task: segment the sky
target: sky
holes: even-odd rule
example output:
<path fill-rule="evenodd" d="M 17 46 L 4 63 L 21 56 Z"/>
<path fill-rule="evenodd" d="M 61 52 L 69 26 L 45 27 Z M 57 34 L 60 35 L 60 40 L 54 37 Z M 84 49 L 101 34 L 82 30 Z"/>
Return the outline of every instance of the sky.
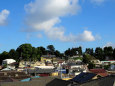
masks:
<path fill-rule="evenodd" d="M 15 49 L 22 44 L 27 43 L 29 43 L 33 45 L 31 46 L 37 47 L 42 46 L 46 48 L 48 44 L 49 45 L 54 45 L 55 49 L 64 52 L 66 49 L 81 46 L 85 51 L 85 48 L 94 48 L 98 47 L 111 46 L 115 48 L 115 19 L 115 0 L 0 0 L 0 54 L 4 51 L 8 51 L 11 49 Z"/>

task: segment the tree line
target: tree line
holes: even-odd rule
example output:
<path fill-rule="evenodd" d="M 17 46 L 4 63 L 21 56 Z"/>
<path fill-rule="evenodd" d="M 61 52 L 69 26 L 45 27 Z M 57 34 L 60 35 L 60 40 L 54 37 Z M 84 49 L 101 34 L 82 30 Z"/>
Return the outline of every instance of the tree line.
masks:
<path fill-rule="evenodd" d="M 56 51 L 53 45 L 49 45 L 48 44 L 47 49 L 41 46 L 39 47 L 34 47 L 30 44 L 23 44 L 19 46 L 16 50 L 14 49 L 12 49 L 8 52 L 4 51 L 1 53 L 0 54 L 0 63 L 2 63 L 2 60 L 7 59 L 15 59 L 17 61 L 23 60 L 30 61 L 28 60 L 34 61 L 38 61 L 39 60 L 40 61 L 42 55 L 47 55 L 48 54 L 52 55 L 56 55 L 56 57 L 62 57 L 63 54 L 61 53 L 57 50 Z"/>
<path fill-rule="evenodd" d="M 115 61 L 115 48 L 110 47 L 112 46 L 102 48 L 98 47 L 94 50 L 93 48 L 86 48 L 85 52 L 82 51 L 82 47 L 81 46 L 74 48 L 70 48 L 66 50 L 65 51 L 64 53 L 60 53 L 60 51 L 56 50 L 54 46 L 52 45 L 48 45 L 47 48 L 45 48 L 42 46 L 38 47 L 34 47 L 30 44 L 24 44 L 20 45 L 17 49 L 12 49 L 8 52 L 4 51 L 1 53 L 0 54 L 0 63 L 2 63 L 2 60 L 10 58 L 17 60 L 15 61 L 24 60 L 29 60 L 33 61 L 40 60 L 42 55 L 46 55 L 51 54 L 49 55 L 54 55 L 58 58 L 62 58 L 63 57 L 64 59 L 68 59 L 68 57 L 71 57 L 76 55 L 81 56 L 81 55 L 85 57 L 86 54 L 88 54 L 96 58 L 97 59 L 101 60 L 110 59 L 114 59 Z"/>
<path fill-rule="evenodd" d="M 101 47 L 96 47 L 95 51 L 93 48 L 86 48 L 85 52 L 82 51 L 82 47 L 72 48 L 70 49 L 69 47 L 69 49 L 65 51 L 65 55 L 69 57 L 75 56 L 76 55 L 81 56 L 79 55 L 83 55 L 84 58 L 85 56 L 85 55 L 89 54 L 91 56 L 95 57 L 96 59 L 103 60 L 107 60 L 112 59 L 110 60 L 115 60 L 115 48 L 112 48 L 110 45 L 109 47 L 99 48 Z"/>

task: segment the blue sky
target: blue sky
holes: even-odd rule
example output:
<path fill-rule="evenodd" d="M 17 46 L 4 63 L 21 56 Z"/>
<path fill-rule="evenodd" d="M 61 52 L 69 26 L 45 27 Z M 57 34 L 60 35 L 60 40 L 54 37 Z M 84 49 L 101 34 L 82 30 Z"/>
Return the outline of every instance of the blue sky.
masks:
<path fill-rule="evenodd" d="M 115 33 L 114 35 L 115 29 L 115 0 L 41 0 L 1 0 L 0 3 L 0 53 L 3 51 L 8 51 L 11 49 L 15 49 L 20 45 L 24 43 L 31 43 L 33 47 L 43 46 L 45 47 L 50 44 L 53 44 L 57 50 L 59 50 L 62 52 L 69 48 L 81 46 L 84 48 L 82 49 L 89 48 L 102 47 L 107 46 L 111 46 L 115 47 Z"/>

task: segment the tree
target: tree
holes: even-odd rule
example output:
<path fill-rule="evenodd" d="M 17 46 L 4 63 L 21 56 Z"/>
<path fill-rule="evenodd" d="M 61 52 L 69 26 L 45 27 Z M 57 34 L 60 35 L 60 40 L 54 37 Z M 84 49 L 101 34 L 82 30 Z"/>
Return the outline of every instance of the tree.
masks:
<path fill-rule="evenodd" d="M 93 56 L 94 55 L 93 50 L 93 48 L 86 48 L 86 49 L 85 53 L 89 54 Z"/>
<path fill-rule="evenodd" d="M 0 55 L 0 64 L 2 64 L 2 60 L 10 58 L 9 57 L 8 53 L 9 55 L 9 53 L 5 51 L 3 51 Z"/>
<path fill-rule="evenodd" d="M 106 57 L 106 60 L 111 59 L 113 55 L 113 49 L 110 45 L 109 47 L 104 47 L 104 57 Z M 107 59 L 107 57 L 108 57 L 108 58 Z"/>
<path fill-rule="evenodd" d="M 44 52 L 45 55 L 46 51 L 45 50 L 43 51 L 42 52 L 40 48 L 37 48 L 37 58 L 40 62 L 41 61 L 41 57 Z"/>
<path fill-rule="evenodd" d="M 35 61 L 37 60 L 37 49 L 34 47 L 32 47 L 32 53 L 30 57 L 31 57 L 30 60 Z"/>
<path fill-rule="evenodd" d="M 95 64 L 94 64 L 90 62 L 88 65 L 88 68 L 91 69 L 95 68 Z"/>
<path fill-rule="evenodd" d="M 32 49 L 33 49 L 31 45 L 32 44 L 23 44 L 19 46 L 16 51 L 19 53 L 20 57 L 22 56 L 22 59 L 25 60 L 30 60 L 31 55 L 32 53 Z"/>
<path fill-rule="evenodd" d="M 100 60 L 104 60 L 103 51 L 103 49 L 99 47 L 98 46 L 95 50 L 95 57 Z"/>
<path fill-rule="evenodd" d="M 54 53 L 56 56 L 57 57 L 61 57 L 61 54 L 57 49 Z"/>
<path fill-rule="evenodd" d="M 83 57 L 83 62 L 86 63 L 90 63 L 90 59 L 91 60 L 95 59 L 95 57 L 90 55 L 91 54 L 84 54 Z"/>
<path fill-rule="evenodd" d="M 9 52 L 9 58 L 11 58 L 17 60 L 19 59 L 19 55 L 18 52 L 15 51 L 15 49 L 11 49 Z"/>
<path fill-rule="evenodd" d="M 71 51 L 70 48 L 64 52 L 66 56 L 70 56 L 71 55 Z"/>
<path fill-rule="evenodd" d="M 114 47 L 113 54 L 113 58 L 115 61 L 115 49 Z"/>
<path fill-rule="evenodd" d="M 79 55 L 82 55 L 82 48 L 81 45 L 78 49 Z"/>
<path fill-rule="evenodd" d="M 52 45 L 48 45 L 47 48 L 49 50 L 50 54 L 54 54 L 55 50 L 54 46 Z"/>
<path fill-rule="evenodd" d="M 39 49 L 41 51 L 41 55 L 46 55 L 47 53 L 46 49 L 45 48 L 41 46 L 42 47 L 38 47 L 38 51 Z"/>

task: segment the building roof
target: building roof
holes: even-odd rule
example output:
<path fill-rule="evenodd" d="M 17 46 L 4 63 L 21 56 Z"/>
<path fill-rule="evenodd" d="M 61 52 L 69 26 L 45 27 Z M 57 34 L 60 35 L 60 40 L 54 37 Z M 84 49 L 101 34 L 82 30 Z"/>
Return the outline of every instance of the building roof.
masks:
<path fill-rule="evenodd" d="M 41 69 L 35 68 L 37 69 L 27 69 L 27 71 L 29 74 L 32 73 L 51 73 L 55 71 L 54 69 Z"/>
<path fill-rule="evenodd" d="M 41 77 L 37 79 L 32 80 L 34 79 L 30 80 L 32 81 L 26 82 L 13 82 L 11 83 L 12 82 L 2 83 L 1 84 L 0 86 L 66 86 L 71 82 L 64 81 L 58 78 L 54 77 Z"/>
<path fill-rule="evenodd" d="M 97 79 L 86 82 L 78 85 L 72 85 L 75 86 L 115 86 L 115 75 L 111 75 L 109 76 L 108 76 Z"/>
<path fill-rule="evenodd" d="M 48 58 L 52 58 L 57 56 L 54 55 L 42 55 L 41 57 Z"/>
<path fill-rule="evenodd" d="M 9 71 L 3 71 L 1 72 L 0 73 L 0 83 L 3 82 L 10 82 L 17 81 L 23 79 L 31 77 L 23 72 Z"/>
<path fill-rule="evenodd" d="M 90 69 L 91 72 L 99 75 L 103 76 L 103 77 L 108 75 L 108 74 L 105 69 Z"/>
<path fill-rule="evenodd" d="M 79 83 L 83 83 L 88 81 L 89 80 L 90 80 L 95 76 L 97 75 L 93 73 L 85 73 L 83 72 L 81 73 L 72 79 L 72 81 Z"/>
<path fill-rule="evenodd" d="M 3 60 L 3 62 L 7 62 L 7 64 L 10 64 L 16 62 L 14 59 L 7 59 Z"/>
<path fill-rule="evenodd" d="M 47 86 L 67 86 L 71 83 L 69 81 L 65 81 L 60 79 L 55 78 L 57 79 L 55 79 L 50 82 L 45 85 Z"/>

